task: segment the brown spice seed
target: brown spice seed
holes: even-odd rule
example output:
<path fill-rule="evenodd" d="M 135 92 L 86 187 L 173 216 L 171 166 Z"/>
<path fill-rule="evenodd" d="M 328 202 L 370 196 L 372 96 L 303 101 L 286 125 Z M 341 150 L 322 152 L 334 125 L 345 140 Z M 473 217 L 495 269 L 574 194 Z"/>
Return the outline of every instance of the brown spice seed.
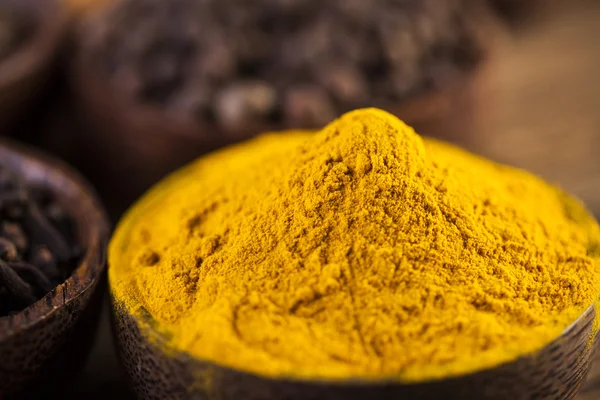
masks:
<path fill-rule="evenodd" d="M 71 273 L 75 260 L 81 256 L 80 250 L 72 237 L 73 221 L 48 188 L 42 186 L 28 185 L 17 175 L 0 165 L 0 262 L 0 317 L 16 313 L 43 297 Z"/>
<path fill-rule="evenodd" d="M 27 280 L 30 285 L 31 283 L 32 288 L 36 288 L 36 290 L 41 297 L 53 289 L 55 285 L 51 281 L 42 271 L 35 266 L 24 262 L 13 262 L 7 264 L 21 276 L 27 275 L 32 280 Z"/>
<path fill-rule="evenodd" d="M 0 237 L 0 259 L 7 261 L 12 261 L 16 260 L 18 255 L 17 250 L 14 244 L 6 238 Z"/>
<path fill-rule="evenodd" d="M 357 103 L 369 97 L 368 88 L 363 76 L 356 69 L 351 66 L 335 66 L 327 66 L 318 72 L 320 80 L 332 93 L 335 98 L 346 103 Z"/>
<path fill-rule="evenodd" d="M 30 262 L 41 270 L 49 279 L 53 280 L 57 280 L 60 276 L 60 270 L 58 269 L 56 261 L 54 256 L 48 248 L 44 245 L 40 245 L 33 249 Z"/>
<path fill-rule="evenodd" d="M 4 261 L 0 260 L 0 286 L 3 286 L 7 292 L 11 294 L 15 297 L 29 304 L 33 304 L 37 300 L 30 285 L 20 278 L 18 274 L 7 264 Z"/>
<path fill-rule="evenodd" d="M 19 252 L 23 252 L 27 249 L 28 245 L 28 240 L 26 236 L 19 225 L 15 223 L 5 222 L 1 224 L 0 234 L 5 237 L 13 243 L 16 247 Z"/>
<path fill-rule="evenodd" d="M 320 125 L 334 119 L 334 108 L 332 103 L 325 91 L 318 87 L 314 86 L 307 86 L 305 87 L 298 87 L 292 88 L 287 92 L 284 104 L 286 117 L 291 121 L 301 127 Z"/>
<path fill-rule="evenodd" d="M 240 129 L 245 123 L 263 120 L 272 112 L 276 104 L 277 95 L 274 89 L 269 85 L 262 82 L 256 81 L 254 82 L 240 82 L 227 87 L 218 93 L 216 101 L 216 106 L 217 116 L 221 123 L 233 129 Z"/>
<path fill-rule="evenodd" d="M 28 228 L 32 233 L 33 239 L 41 243 L 45 243 L 52 251 L 60 261 L 67 261 L 71 255 L 71 250 L 61 234 L 46 218 L 35 204 L 31 204 L 26 218 L 25 223 Z"/>
<path fill-rule="evenodd" d="M 96 39 L 88 42 L 103 60 L 113 83 L 136 99 L 164 108 L 178 119 L 216 119 L 224 130 L 216 130 L 222 133 L 262 123 L 283 123 L 300 127 L 314 127 L 330 121 L 334 116 L 354 108 L 377 104 L 385 107 L 407 98 L 453 76 L 446 68 L 437 68 L 439 55 L 457 72 L 468 70 L 473 64 L 468 59 L 480 59 L 479 37 L 471 32 L 471 25 L 476 24 L 472 7 L 464 0 L 437 0 L 433 2 L 419 0 L 389 1 L 333 0 L 325 3 L 314 0 L 259 1 L 251 4 L 242 0 L 210 0 L 199 2 L 184 0 L 124 0 L 91 26 L 90 33 L 102 31 Z M 266 109 L 256 109 L 244 88 L 247 81 L 260 81 L 269 84 L 277 101 Z M 312 85 L 320 85 L 323 93 L 307 95 L 305 88 Z M 311 96 L 318 104 L 310 107 L 305 100 Z M 203 94 L 199 97 L 189 95 L 191 91 Z"/>

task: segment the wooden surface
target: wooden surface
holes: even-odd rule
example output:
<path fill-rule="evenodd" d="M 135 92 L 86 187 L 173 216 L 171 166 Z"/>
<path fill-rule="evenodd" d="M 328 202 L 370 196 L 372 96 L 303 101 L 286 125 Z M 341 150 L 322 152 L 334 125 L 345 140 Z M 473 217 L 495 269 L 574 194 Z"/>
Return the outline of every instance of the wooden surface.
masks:
<path fill-rule="evenodd" d="M 600 2 L 596 0 L 548 0 L 548 9 L 537 18 L 507 37 L 499 37 L 495 50 L 483 68 L 469 82 L 442 95 L 420 100 L 406 110 L 407 117 L 413 118 L 418 131 L 424 134 L 447 139 L 496 160 L 531 170 L 578 195 L 596 215 L 600 216 L 600 46 Z M 90 362 L 82 378 L 66 398 L 129 398 L 123 378 L 115 359 L 106 320 Z M 600 360 L 595 366 L 577 400 L 600 400 Z"/>

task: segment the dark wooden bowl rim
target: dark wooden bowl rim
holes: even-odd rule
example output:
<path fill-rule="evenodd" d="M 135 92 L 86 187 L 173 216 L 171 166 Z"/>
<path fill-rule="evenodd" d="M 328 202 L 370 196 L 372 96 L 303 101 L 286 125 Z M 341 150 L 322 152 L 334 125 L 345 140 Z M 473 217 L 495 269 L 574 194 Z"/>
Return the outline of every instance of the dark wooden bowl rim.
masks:
<path fill-rule="evenodd" d="M 378 386 L 401 385 L 405 386 L 425 384 L 463 378 L 473 375 L 487 372 L 516 363 L 524 359 L 535 358 L 536 353 L 525 354 L 497 365 L 463 374 L 452 375 L 419 381 L 404 381 L 392 376 L 387 376 L 380 378 L 372 378 L 350 377 L 342 379 L 302 378 L 287 375 L 276 378 L 265 376 L 252 372 L 225 366 L 216 362 L 196 357 L 188 353 L 174 349 L 169 345 L 166 336 L 155 328 L 159 323 L 142 307 L 142 313 L 131 314 L 125 306 L 117 301 L 118 312 L 125 312 L 131 317 L 142 331 L 150 331 L 157 340 L 151 345 L 156 346 L 162 351 L 168 349 L 165 356 L 184 360 L 189 363 L 202 363 L 215 366 L 223 370 L 267 380 L 282 380 L 292 383 L 334 386 L 343 386 L 350 385 L 358 387 L 365 386 Z M 595 318 L 595 304 L 592 304 L 556 338 L 542 348 L 538 352 L 562 340 L 564 336 L 579 328 L 581 321 L 591 318 Z M 594 333 L 594 341 L 592 345 L 596 345 L 600 335 L 600 331 Z M 115 300 L 113 296 L 113 305 L 115 305 Z M 142 320 L 143 327 L 139 325 Z"/>
<path fill-rule="evenodd" d="M 25 174 L 26 180 L 37 181 L 43 181 L 45 176 L 53 175 L 53 178 L 46 181 L 51 187 L 55 187 L 62 182 L 61 186 L 71 192 L 71 197 L 75 197 L 77 201 L 70 201 L 69 206 L 75 218 L 79 237 L 83 237 L 87 243 L 83 243 L 85 252 L 80 263 L 69 278 L 37 302 L 20 312 L 11 316 L 0 317 L 0 342 L 35 325 L 67 305 L 88 291 L 101 276 L 105 267 L 105 255 L 109 232 L 109 225 L 105 213 L 94 192 L 79 174 L 60 161 L 5 139 L 0 139 L 0 160 L 7 163 L 10 168 L 15 168 Z M 60 199 L 61 194 L 57 191 Z"/>

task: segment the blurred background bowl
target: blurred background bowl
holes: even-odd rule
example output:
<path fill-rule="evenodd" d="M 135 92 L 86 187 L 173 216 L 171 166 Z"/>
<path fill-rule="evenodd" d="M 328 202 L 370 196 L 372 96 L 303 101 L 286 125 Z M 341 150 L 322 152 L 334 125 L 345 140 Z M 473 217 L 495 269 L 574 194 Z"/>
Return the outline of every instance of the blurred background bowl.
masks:
<path fill-rule="evenodd" d="M 85 250 L 80 264 L 68 279 L 34 304 L 15 315 L 0 318 L 0 399 L 40 398 L 51 395 L 53 390 L 75 378 L 86 359 L 94 339 L 105 283 L 105 254 L 109 228 L 105 214 L 94 193 L 80 176 L 58 161 L 2 140 L 0 144 L 0 161 L 22 177 L 27 182 L 49 187 L 75 219 L 78 241 Z"/>
<path fill-rule="evenodd" d="M 4 57 L 0 59 L 0 123 L 1 135 L 6 133 L 5 128 L 18 118 L 25 108 L 36 99 L 37 95 L 44 86 L 62 44 L 68 21 L 67 14 L 63 12 L 61 0 L 3 0 L 0 4 L 0 11 L 9 25 L 20 19 L 31 25 L 31 30 L 22 41 L 18 42 L 12 50 Z"/>
<path fill-rule="evenodd" d="M 232 130 L 225 123 L 187 115 L 176 115 L 164 107 L 143 103 L 114 83 L 105 66 L 107 62 L 86 40 L 90 31 L 108 29 L 100 26 L 103 22 L 101 18 L 91 19 L 91 24 L 81 24 L 74 37 L 75 54 L 71 64 L 69 78 L 75 99 L 74 104 L 79 121 L 79 128 L 62 142 L 68 142 L 78 155 L 73 154 L 68 158 L 78 158 L 77 167 L 96 184 L 111 215 L 115 219 L 151 185 L 170 172 L 203 154 L 217 148 L 247 139 L 261 132 L 277 131 L 282 129 L 319 128 L 323 125 L 311 123 L 299 126 L 298 122 L 284 119 L 277 123 L 255 121 Z M 502 35 L 503 30 L 498 22 L 481 1 L 472 1 L 476 6 L 468 13 L 474 15 L 472 41 L 479 44 L 479 65 L 452 73 L 440 72 L 441 76 L 448 74 L 448 79 L 440 79 L 440 84 L 423 88 L 401 101 L 388 103 L 386 108 L 417 128 L 454 109 L 471 107 L 469 77 L 485 60 L 486 54 L 493 48 L 496 35 Z M 447 96 L 448 88 L 458 88 L 468 94 L 456 102 Z M 365 104 L 376 104 L 378 99 L 364 98 Z"/>
<path fill-rule="evenodd" d="M 173 170 L 209 151 L 247 138 L 260 131 L 255 126 L 233 134 L 209 122 L 191 119 L 185 120 L 172 118 L 162 110 L 134 102 L 130 99 L 121 95 L 99 68 L 97 63 L 89 53 L 79 52 L 71 75 L 77 98 L 76 105 L 82 129 L 69 138 L 73 148 L 86 157 L 79 168 L 93 180 L 102 193 L 109 193 L 104 200 L 111 215 L 116 218 L 128 205 L 133 203 L 148 187 Z"/>
<path fill-rule="evenodd" d="M 101 193 L 105 194 L 103 200 L 114 220 L 147 189 L 170 172 L 206 153 L 224 146 L 248 139 L 259 133 L 277 131 L 291 127 L 282 124 L 278 125 L 272 124 L 249 126 L 242 130 L 231 132 L 212 122 L 197 120 L 176 120 L 159 109 L 134 103 L 118 95 L 95 68 L 92 61 L 82 56 L 71 77 L 77 81 L 78 100 L 75 106 L 80 123 L 79 128 L 68 139 L 71 146 L 79 155 L 78 168 L 95 183 Z M 472 88 L 468 76 L 461 76 L 445 88 L 421 95 L 409 102 L 404 102 L 386 108 L 417 129 L 436 123 L 435 119 L 462 107 L 461 115 L 465 116 L 464 107 L 471 107 L 469 92 Z M 469 131 L 460 126 L 454 126 L 447 129 L 447 138 Z M 463 94 L 456 102 L 448 96 L 456 90 L 461 90 Z"/>

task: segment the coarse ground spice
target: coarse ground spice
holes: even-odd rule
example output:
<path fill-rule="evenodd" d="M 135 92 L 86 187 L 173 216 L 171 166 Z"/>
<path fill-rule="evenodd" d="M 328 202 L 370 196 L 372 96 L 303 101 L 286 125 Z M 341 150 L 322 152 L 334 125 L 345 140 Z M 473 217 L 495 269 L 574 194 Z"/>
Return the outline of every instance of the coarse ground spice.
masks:
<path fill-rule="evenodd" d="M 525 171 L 499 165 L 442 142 L 422 138 L 395 117 L 378 109 L 351 111 L 317 133 L 293 132 L 266 135 L 202 158 L 157 185 L 132 208 L 119 225 L 109 249 L 109 277 L 111 292 L 118 304 L 137 316 L 149 312 L 174 349 L 226 366 L 267 376 L 322 379 L 385 378 L 414 381 L 467 373 L 499 364 L 538 350 L 556 338 L 597 299 L 600 292 L 600 227 L 577 200 Z"/>

